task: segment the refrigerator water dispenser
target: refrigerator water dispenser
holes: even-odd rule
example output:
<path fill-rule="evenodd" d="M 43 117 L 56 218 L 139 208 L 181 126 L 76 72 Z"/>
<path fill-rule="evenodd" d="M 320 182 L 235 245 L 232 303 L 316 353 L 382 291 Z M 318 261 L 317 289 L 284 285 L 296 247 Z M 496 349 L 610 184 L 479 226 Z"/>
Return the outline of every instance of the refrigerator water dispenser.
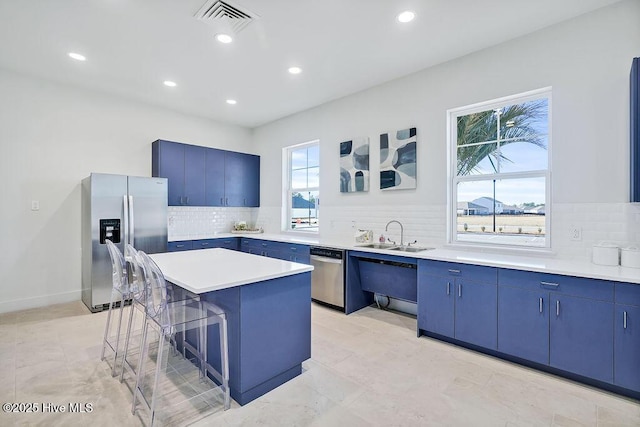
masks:
<path fill-rule="evenodd" d="M 121 234 L 120 230 L 121 220 L 119 219 L 99 219 L 100 235 L 100 244 L 105 244 L 105 240 L 108 239 L 115 243 L 120 243 L 120 238 Z"/>

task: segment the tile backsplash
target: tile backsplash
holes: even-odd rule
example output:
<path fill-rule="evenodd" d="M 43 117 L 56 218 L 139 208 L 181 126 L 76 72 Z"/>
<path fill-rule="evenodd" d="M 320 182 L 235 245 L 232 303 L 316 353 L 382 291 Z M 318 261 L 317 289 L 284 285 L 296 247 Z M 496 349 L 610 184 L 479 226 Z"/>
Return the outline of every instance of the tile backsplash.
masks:
<path fill-rule="evenodd" d="M 257 216 L 257 208 L 212 207 L 178 207 L 170 206 L 168 209 L 168 236 L 169 240 L 186 240 L 210 237 L 217 233 L 223 233 L 230 232 L 234 223 L 238 221 L 245 221 L 248 225 L 253 225 Z"/>
<path fill-rule="evenodd" d="M 592 246 L 597 243 L 606 241 L 622 246 L 640 244 L 640 203 L 584 203 L 578 204 L 554 203 L 552 215 L 552 248 L 554 255 L 559 258 L 590 261 Z M 388 233 L 384 229 L 388 221 L 395 219 L 403 222 L 405 242 L 417 240 L 419 244 L 440 246 L 446 244 L 446 205 L 412 205 L 397 207 L 386 205 L 369 205 L 364 206 L 324 206 L 320 213 L 320 237 L 329 240 L 336 239 L 342 241 L 353 237 L 357 229 L 372 229 L 376 240 L 382 234 L 395 240 L 399 240 L 399 226 L 390 225 Z M 252 226 L 263 227 L 266 233 L 280 233 L 282 208 L 264 206 L 260 208 L 169 207 L 169 239 L 174 240 L 204 238 L 216 233 L 229 232 L 235 221 L 245 221 Z M 581 229 L 581 240 L 573 240 L 570 232 L 575 226 Z"/>

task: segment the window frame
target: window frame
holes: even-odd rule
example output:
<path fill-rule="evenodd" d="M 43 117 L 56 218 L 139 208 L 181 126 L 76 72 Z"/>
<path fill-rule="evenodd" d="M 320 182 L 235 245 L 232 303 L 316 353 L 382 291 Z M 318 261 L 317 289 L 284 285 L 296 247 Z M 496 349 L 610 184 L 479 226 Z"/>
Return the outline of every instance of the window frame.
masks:
<path fill-rule="evenodd" d="M 292 153 L 297 150 L 317 146 L 319 153 L 320 145 L 320 140 L 316 139 L 302 143 L 284 147 L 283 150 L 283 162 L 285 166 L 283 169 L 283 179 L 287 185 L 283 185 L 283 197 L 284 201 L 282 211 L 282 226 L 281 228 L 283 232 L 300 233 L 319 234 L 320 230 L 320 221 L 319 202 L 317 202 L 316 209 L 318 224 L 314 229 L 296 229 L 291 226 L 292 212 L 292 201 L 294 192 L 309 192 L 314 191 L 318 193 L 318 200 L 320 191 L 320 179 L 317 187 L 307 187 L 303 189 L 298 188 L 293 190 L 292 185 Z M 318 171 L 321 166 L 320 156 L 318 157 Z"/>
<path fill-rule="evenodd" d="M 447 187 L 447 244 L 452 246 L 483 247 L 487 248 L 542 252 L 550 252 L 552 248 L 552 231 L 551 227 L 552 207 L 551 197 L 552 157 L 552 86 L 539 89 L 447 110 Z M 458 152 L 457 139 L 457 118 L 462 116 L 541 99 L 547 99 L 547 168 L 543 170 L 538 170 L 457 176 L 457 156 Z M 530 178 L 541 178 L 545 178 L 545 246 L 539 246 L 490 242 L 488 235 L 486 241 L 475 242 L 462 240 L 458 240 L 457 219 L 458 184 L 464 182 Z"/>

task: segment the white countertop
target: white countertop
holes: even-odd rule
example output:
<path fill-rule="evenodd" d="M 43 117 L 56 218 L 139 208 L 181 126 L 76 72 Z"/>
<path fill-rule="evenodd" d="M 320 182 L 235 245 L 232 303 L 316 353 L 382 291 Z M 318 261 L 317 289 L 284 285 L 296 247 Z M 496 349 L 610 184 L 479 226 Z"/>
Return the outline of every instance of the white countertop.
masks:
<path fill-rule="evenodd" d="M 164 274 L 165 279 L 181 287 L 197 294 L 209 292 L 312 271 L 313 266 L 270 258 L 219 248 L 190 251 L 160 253 L 149 255 Z"/>
<path fill-rule="evenodd" d="M 640 284 L 640 269 L 617 266 L 603 266 L 594 264 L 590 262 L 555 258 L 553 255 L 535 255 L 492 252 L 484 252 L 479 250 L 442 248 L 413 253 L 359 247 L 351 238 L 344 240 L 322 239 L 312 236 L 301 236 L 286 234 L 246 234 L 224 233 L 206 236 L 202 238 L 218 238 L 241 237 L 310 245 L 315 245 L 347 250 L 353 250 L 421 259 L 425 259 L 476 265 L 480 265 L 571 276 Z"/>

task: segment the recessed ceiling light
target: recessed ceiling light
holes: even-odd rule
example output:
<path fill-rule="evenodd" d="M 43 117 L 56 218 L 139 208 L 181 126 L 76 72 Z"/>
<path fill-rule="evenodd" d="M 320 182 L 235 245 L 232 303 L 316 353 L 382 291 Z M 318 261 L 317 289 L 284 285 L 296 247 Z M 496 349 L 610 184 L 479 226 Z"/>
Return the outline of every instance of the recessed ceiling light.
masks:
<path fill-rule="evenodd" d="M 172 81 L 167 80 L 163 82 L 164 85 L 170 87 L 176 87 L 177 85 L 176 83 Z"/>
<path fill-rule="evenodd" d="M 227 44 L 232 42 L 234 40 L 233 39 L 230 35 L 222 33 L 220 33 L 215 35 L 216 40 L 220 42 L 221 43 Z"/>
<path fill-rule="evenodd" d="M 405 11 L 397 15 L 397 20 L 402 23 L 407 23 L 411 21 L 415 18 L 415 13 L 411 11 Z"/>
<path fill-rule="evenodd" d="M 237 101 L 233 99 L 227 99 L 226 102 L 228 104 L 233 105 L 237 104 Z"/>
<path fill-rule="evenodd" d="M 77 53 L 71 52 L 67 55 L 73 59 L 80 61 L 86 61 L 86 57 L 84 55 Z"/>
<path fill-rule="evenodd" d="M 288 72 L 291 74 L 300 74 L 302 71 L 303 70 L 299 67 L 295 66 L 288 68 Z"/>

